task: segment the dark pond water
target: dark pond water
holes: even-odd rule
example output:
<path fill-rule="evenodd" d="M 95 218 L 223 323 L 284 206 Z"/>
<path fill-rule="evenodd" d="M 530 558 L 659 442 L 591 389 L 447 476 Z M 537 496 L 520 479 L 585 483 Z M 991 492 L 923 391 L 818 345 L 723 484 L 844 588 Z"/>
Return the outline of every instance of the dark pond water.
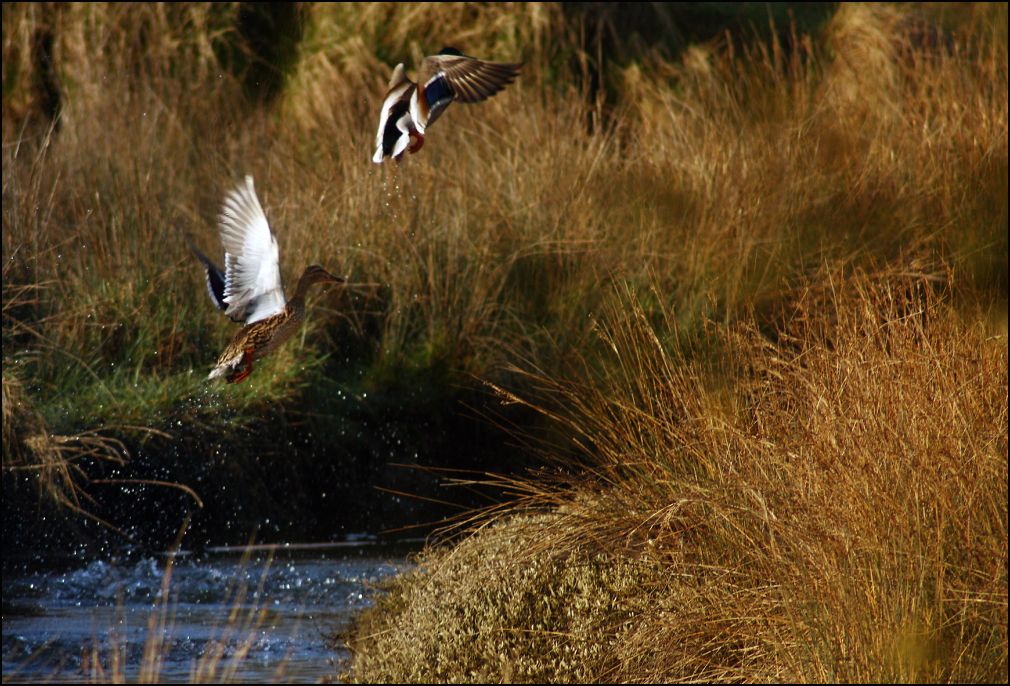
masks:
<path fill-rule="evenodd" d="M 407 555 L 420 547 L 419 542 L 380 545 L 368 540 L 321 546 L 258 547 L 251 550 L 214 549 L 198 558 L 181 554 L 169 565 L 167 556 L 123 563 L 96 561 L 73 571 L 8 573 L 3 576 L 2 663 L 3 681 L 108 681 L 117 675 L 134 682 L 146 674 L 162 682 L 217 681 L 223 676 L 239 682 L 314 682 L 335 677 L 346 652 L 334 648 L 329 637 L 346 625 L 352 613 L 370 603 L 375 584 L 410 567 Z M 167 600 L 163 592 L 169 567 Z"/>

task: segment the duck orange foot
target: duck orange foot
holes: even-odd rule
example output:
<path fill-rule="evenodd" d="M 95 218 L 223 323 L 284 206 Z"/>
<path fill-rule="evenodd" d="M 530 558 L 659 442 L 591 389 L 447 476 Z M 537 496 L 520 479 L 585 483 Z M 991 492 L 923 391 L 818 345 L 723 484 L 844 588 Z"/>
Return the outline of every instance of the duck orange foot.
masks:
<path fill-rule="evenodd" d="M 253 367 L 253 349 L 247 348 L 244 352 L 241 362 L 244 366 L 241 371 L 237 372 L 228 379 L 229 383 L 240 383 L 244 380 L 251 374 Z"/>

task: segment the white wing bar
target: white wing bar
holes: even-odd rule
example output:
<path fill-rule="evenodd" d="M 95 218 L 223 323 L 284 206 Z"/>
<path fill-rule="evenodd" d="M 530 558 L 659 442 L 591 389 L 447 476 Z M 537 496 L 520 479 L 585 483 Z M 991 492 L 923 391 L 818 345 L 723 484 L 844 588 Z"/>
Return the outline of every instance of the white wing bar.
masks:
<path fill-rule="evenodd" d="M 219 218 L 220 237 L 225 253 L 225 281 L 224 300 L 228 305 L 226 313 L 230 316 L 247 312 L 246 325 L 261 320 L 283 311 L 286 301 L 281 282 L 279 264 L 279 249 L 255 192 L 252 176 L 246 176 L 244 182 L 226 195 Z"/>

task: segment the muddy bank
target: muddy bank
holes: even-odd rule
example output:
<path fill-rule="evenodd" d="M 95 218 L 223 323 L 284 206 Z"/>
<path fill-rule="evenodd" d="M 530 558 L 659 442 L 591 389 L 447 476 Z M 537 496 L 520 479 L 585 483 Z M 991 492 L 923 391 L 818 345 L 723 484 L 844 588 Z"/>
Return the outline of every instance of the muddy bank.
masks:
<path fill-rule="evenodd" d="M 492 490 L 446 486 L 448 478 L 479 477 L 483 472 L 515 473 L 533 462 L 507 435 L 484 415 L 505 416 L 498 402 L 479 390 L 438 393 L 393 389 L 383 392 L 348 394 L 324 388 L 306 394 L 292 407 L 273 407 L 252 427 L 218 435 L 180 425 L 169 437 L 120 433 L 131 457 L 122 465 L 87 457 L 78 462 L 88 480 L 81 480 L 81 506 L 92 518 L 42 499 L 29 472 L 4 472 L 3 480 L 5 511 L 3 522 L 4 565 L 57 556 L 83 549 L 98 552 L 125 548 L 156 551 L 171 547 L 184 520 L 190 518 L 184 546 L 192 549 L 259 542 L 340 540 L 349 533 L 368 531 L 390 539 L 423 536 L 467 509 L 487 504 L 497 497 Z M 531 421 L 513 410 L 507 421 Z"/>

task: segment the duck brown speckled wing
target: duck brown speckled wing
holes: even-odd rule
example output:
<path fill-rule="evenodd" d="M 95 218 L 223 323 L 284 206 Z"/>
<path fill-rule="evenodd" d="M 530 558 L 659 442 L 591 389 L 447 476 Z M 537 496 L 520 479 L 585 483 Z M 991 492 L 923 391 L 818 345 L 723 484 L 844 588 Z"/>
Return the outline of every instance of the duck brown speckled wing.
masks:
<path fill-rule="evenodd" d="M 455 100 L 466 103 L 477 103 L 494 95 L 507 85 L 513 82 L 521 68 L 521 64 L 488 62 L 464 55 L 440 54 L 427 57 L 423 60 L 418 76 L 417 95 L 412 98 L 411 111 L 418 129 L 423 133 L 424 128 L 434 122 L 451 102 Z"/>

